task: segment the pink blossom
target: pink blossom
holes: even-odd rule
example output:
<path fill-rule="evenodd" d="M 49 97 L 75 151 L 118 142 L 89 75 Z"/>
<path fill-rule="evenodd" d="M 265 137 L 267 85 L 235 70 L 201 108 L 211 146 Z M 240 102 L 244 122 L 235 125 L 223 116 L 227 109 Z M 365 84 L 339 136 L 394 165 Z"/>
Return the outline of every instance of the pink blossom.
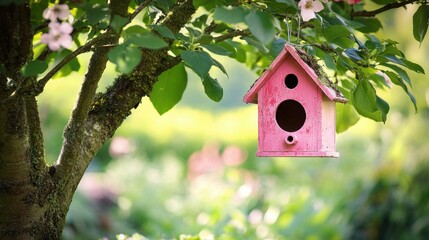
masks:
<path fill-rule="evenodd" d="M 60 23 L 56 22 L 52 22 L 48 24 L 49 30 L 49 32 L 42 35 L 41 38 L 41 42 L 45 44 L 48 44 L 48 46 L 52 51 L 56 51 L 60 49 L 62 47 L 66 48 L 70 48 L 72 44 L 72 39 L 70 35 L 73 30 L 73 28 L 70 23 L 66 22 Z"/>
<path fill-rule="evenodd" d="M 324 7 L 322 3 L 320 1 L 316 0 L 300 0 L 300 2 L 298 4 L 301 10 L 301 15 L 303 19 L 303 21 L 308 21 L 311 19 L 316 18 L 315 12 L 318 12 L 324 9 Z"/>
<path fill-rule="evenodd" d="M 43 12 L 43 18 L 48 19 L 52 22 L 56 22 L 58 18 L 59 19 L 62 20 L 66 20 L 70 14 L 69 6 L 66 4 L 57 4 L 50 8 L 46 8 Z"/>

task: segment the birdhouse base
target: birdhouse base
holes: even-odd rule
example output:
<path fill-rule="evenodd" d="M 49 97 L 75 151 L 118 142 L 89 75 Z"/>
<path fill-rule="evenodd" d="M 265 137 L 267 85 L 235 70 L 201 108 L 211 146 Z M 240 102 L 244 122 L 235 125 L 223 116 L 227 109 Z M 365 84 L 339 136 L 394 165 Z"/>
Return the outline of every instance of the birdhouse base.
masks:
<path fill-rule="evenodd" d="M 275 156 L 282 157 L 327 157 L 338 158 L 340 153 L 336 152 L 324 152 L 320 151 L 316 152 L 301 152 L 285 151 L 287 152 L 281 151 L 258 151 L 256 155 L 259 157 L 277 157 Z"/>

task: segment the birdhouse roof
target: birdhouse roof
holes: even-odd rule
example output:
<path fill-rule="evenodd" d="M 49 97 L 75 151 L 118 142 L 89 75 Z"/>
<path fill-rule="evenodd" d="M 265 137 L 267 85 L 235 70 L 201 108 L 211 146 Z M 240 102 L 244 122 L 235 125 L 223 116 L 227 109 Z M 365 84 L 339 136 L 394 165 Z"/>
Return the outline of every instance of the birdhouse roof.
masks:
<path fill-rule="evenodd" d="M 287 43 L 284 48 L 281 52 L 272 63 L 270 66 L 262 75 L 252 86 L 243 98 L 244 102 L 249 103 L 258 103 L 258 93 L 260 90 L 271 77 L 279 68 L 289 55 L 293 57 L 314 82 L 331 101 L 342 102 L 344 103 L 348 101 L 342 96 L 340 92 L 332 87 L 328 86 L 320 81 L 320 77 L 316 74 L 315 70 L 308 65 L 299 55 L 296 49 Z"/>

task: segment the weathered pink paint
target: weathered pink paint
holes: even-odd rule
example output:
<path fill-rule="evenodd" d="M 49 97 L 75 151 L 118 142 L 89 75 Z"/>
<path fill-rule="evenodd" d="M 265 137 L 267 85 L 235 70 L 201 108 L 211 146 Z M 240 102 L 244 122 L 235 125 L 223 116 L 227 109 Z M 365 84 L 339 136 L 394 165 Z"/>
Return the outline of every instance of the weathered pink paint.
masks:
<path fill-rule="evenodd" d="M 245 103 L 258 103 L 258 149 L 257 156 L 281 156 L 312 157 L 340 157 L 335 147 L 335 102 L 346 102 L 347 100 L 340 95 L 333 89 L 321 83 L 314 71 L 301 59 L 294 48 L 286 44 L 283 50 L 270 66 L 255 83 L 243 98 Z M 297 85 L 293 87 L 286 86 L 284 77 L 296 75 Z"/>

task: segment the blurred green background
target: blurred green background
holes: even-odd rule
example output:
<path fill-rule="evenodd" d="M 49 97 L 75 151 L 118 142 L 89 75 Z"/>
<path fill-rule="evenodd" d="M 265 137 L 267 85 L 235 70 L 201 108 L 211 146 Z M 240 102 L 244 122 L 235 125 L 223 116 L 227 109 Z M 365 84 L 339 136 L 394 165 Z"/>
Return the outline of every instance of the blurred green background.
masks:
<path fill-rule="evenodd" d="M 115 239 L 120 232 L 129 235 L 137 232 L 151 239 L 277 239 L 427 239 L 429 235 L 429 168 L 427 162 L 429 155 L 429 84 L 427 75 L 409 73 L 413 81 L 413 92 L 417 99 L 419 109 L 417 115 L 404 92 L 396 87 L 381 94 L 392 106 L 385 125 L 362 119 L 354 126 L 337 137 L 337 149 L 341 155 L 339 159 L 301 158 L 256 158 L 257 138 L 257 105 L 244 105 L 241 98 L 258 76 L 231 59 L 219 57 L 227 69 L 230 77 L 214 72 L 225 90 L 222 103 L 215 103 L 206 97 L 200 80 L 189 71 L 188 87 L 181 102 L 166 114 L 159 116 L 146 98 L 118 130 L 114 138 L 103 147 L 91 164 L 77 191 L 69 212 L 63 239 Z M 60 149 L 62 131 L 75 100 L 84 71 L 51 82 L 39 100 L 44 127 L 48 161 L 54 162 Z M 380 37 L 396 39 L 409 59 L 420 64 L 429 73 L 429 42 L 427 38 L 420 46 L 412 37 L 412 11 L 399 9 L 391 13 L 382 15 L 385 25 Z M 103 78 L 100 90 L 104 89 L 117 75 L 110 65 Z M 81 66 L 86 66 L 87 56 L 81 56 Z"/>

